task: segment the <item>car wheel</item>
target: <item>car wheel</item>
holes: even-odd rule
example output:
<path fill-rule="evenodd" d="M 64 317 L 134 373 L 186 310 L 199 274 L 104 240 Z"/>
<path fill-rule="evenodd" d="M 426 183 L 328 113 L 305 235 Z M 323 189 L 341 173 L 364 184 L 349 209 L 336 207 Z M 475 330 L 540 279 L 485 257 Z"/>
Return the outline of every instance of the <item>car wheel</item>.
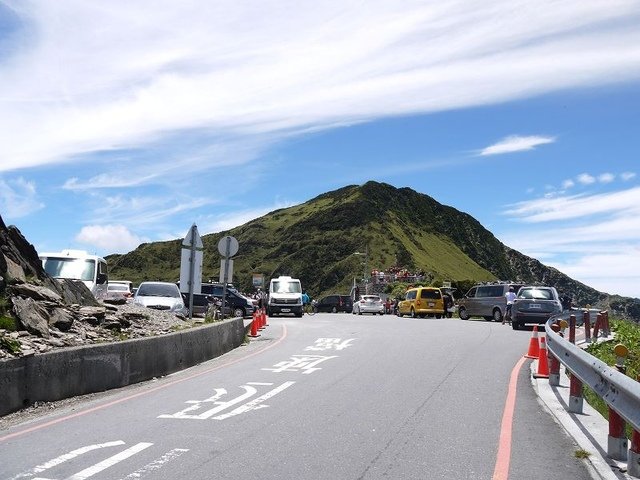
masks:
<path fill-rule="evenodd" d="M 512 329 L 515 330 L 520 330 L 521 326 L 520 323 L 512 320 Z"/>
<path fill-rule="evenodd" d="M 459 316 L 459 318 L 463 320 L 467 320 L 469 319 L 469 315 L 467 313 L 465 308 L 461 307 L 458 312 Z"/>
<path fill-rule="evenodd" d="M 242 317 L 242 319 L 245 315 L 245 313 L 244 309 L 240 308 L 235 308 L 233 311 L 234 318 L 235 317 Z"/>
<path fill-rule="evenodd" d="M 435 318 L 437 319 L 441 319 L 442 317 L 442 315 L 438 314 L 436 314 Z"/>
<path fill-rule="evenodd" d="M 499 308 L 495 308 L 493 312 L 493 320 L 496 322 L 501 322 L 503 317 L 501 310 Z"/>
<path fill-rule="evenodd" d="M 337 313 L 337 309 L 334 305 L 334 307 L 332 307 L 332 313 Z"/>

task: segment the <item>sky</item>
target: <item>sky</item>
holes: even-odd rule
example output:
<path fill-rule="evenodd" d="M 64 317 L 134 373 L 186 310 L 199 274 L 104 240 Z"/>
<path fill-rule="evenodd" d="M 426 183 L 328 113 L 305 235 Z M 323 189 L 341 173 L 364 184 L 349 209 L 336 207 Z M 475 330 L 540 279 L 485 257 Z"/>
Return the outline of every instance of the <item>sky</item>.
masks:
<path fill-rule="evenodd" d="M 640 297 L 640 1 L 634 0 L 463 0 L 382 0 L 260 1 L 232 0 L 192 1 L 0 0 L 0 214 L 7 225 L 15 224 L 39 252 L 76 248 L 103 255 L 132 251 L 141 243 L 183 238 L 195 222 L 201 235 L 227 230 L 279 208 L 296 205 L 328 191 L 373 180 L 412 189 L 469 214 L 505 244 L 592 287 L 611 294 Z"/>

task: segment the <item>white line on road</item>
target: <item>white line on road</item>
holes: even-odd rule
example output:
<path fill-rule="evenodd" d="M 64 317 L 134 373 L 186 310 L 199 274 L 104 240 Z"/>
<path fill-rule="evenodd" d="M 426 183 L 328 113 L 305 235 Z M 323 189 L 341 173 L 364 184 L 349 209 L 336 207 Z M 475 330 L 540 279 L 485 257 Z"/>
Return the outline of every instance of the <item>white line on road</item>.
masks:
<path fill-rule="evenodd" d="M 190 449 L 174 449 L 164 454 L 162 457 L 161 457 L 141 468 L 121 479 L 122 480 L 127 480 L 138 479 L 142 478 L 151 472 L 157 470 L 161 468 L 169 462 L 177 458 L 184 453 L 188 452 Z"/>
<path fill-rule="evenodd" d="M 68 480 L 84 480 L 128 458 L 153 445 L 153 443 L 141 442 L 121 452 L 71 476 L 66 479 Z"/>

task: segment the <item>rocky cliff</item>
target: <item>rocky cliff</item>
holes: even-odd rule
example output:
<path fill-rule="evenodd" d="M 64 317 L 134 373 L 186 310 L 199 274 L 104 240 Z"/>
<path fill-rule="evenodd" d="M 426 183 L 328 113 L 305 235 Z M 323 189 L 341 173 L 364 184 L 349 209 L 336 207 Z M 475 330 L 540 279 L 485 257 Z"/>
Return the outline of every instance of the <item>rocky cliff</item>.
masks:
<path fill-rule="evenodd" d="M 65 347 L 151 335 L 170 331 L 185 326 L 184 318 L 163 312 L 157 312 L 132 305 L 107 305 L 99 303 L 80 280 L 57 280 L 50 277 L 43 269 L 34 246 L 28 242 L 15 226 L 7 227 L 0 216 L 0 360 L 44 352 L 57 347 Z"/>

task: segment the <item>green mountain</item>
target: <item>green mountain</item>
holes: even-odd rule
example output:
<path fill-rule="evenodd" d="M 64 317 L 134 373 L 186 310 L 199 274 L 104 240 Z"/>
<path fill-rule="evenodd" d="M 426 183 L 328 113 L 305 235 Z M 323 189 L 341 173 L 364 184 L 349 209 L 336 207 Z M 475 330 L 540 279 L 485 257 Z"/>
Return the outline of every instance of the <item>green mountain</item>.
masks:
<path fill-rule="evenodd" d="M 241 290 L 252 291 L 252 274 L 264 274 L 265 279 L 280 275 L 290 275 L 301 279 L 304 288 L 314 297 L 330 293 L 348 293 L 355 278 L 362 279 L 365 269 L 387 270 L 391 267 L 403 267 L 413 272 L 423 271 L 434 282 L 451 281 L 461 295 L 473 283 L 481 281 L 509 280 L 526 283 L 544 283 L 569 292 L 580 305 L 591 304 L 611 308 L 612 303 L 622 313 L 640 314 L 640 302 L 599 292 L 504 245 L 470 215 L 439 203 L 430 197 L 407 188 L 396 188 L 390 185 L 370 181 L 361 186 L 353 185 L 323 194 L 300 205 L 278 210 L 228 231 L 203 236 L 204 249 L 203 280 L 219 278 L 220 260 L 217 245 L 220 238 L 229 234 L 238 240 L 240 248 L 234 259 L 234 282 Z M 124 255 L 107 256 L 113 278 L 132 280 L 136 283 L 145 280 L 176 281 L 179 277 L 182 238 L 171 241 L 147 243 Z M 367 251 L 367 266 L 363 265 L 364 256 L 353 253 Z M 637 308 L 639 312 L 628 312 L 629 308 Z"/>

